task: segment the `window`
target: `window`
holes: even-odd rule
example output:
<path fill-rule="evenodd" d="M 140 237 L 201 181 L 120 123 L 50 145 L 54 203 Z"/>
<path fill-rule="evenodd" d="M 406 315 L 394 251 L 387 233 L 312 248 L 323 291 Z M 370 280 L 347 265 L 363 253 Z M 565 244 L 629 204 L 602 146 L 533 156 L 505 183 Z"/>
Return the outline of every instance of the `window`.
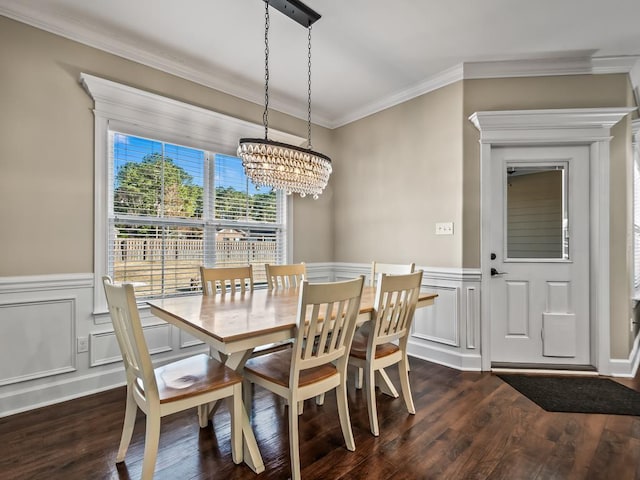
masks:
<path fill-rule="evenodd" d="M 240 160 L 233 156 L 240 137 L 260 137 L 264 132 L 262 125 L 252 123 L 83 73 L 79 80 L 94 102 L 95 167 L 94 284 L 94 313 L 107 312 L 107 306 L 101 279 L 103 275 L 109 274 L 120 280 L 136 282 L 139 298 L 178 295 L 199 289 L 199 265 L 220 266 L 253 263 L 255 280 L 264 281 L 263 264 L 267 262 L 288 262 L 290 258 L 291 234 L 291 199 L 280 192 L 256 190 L 244 175 Z M 304 142 L 304 138 L 270 129 L 272 140 L 298 145 Z"/>
<path fill-rule="evenodd" d="M 633 250 L 634 254 L 633 277 L 632 291 L 636 300 L 640 300 L 640 119 L 632 121 L 633 141 L 633 233 Z"/>
<path fill-rule="evenodd" d="M 207 151 L 149 139 L 110 130 L 109 145 L 111 171 L 110 182 L 109 248 L 108 271 L 115 281 L 135 282 L 137 296 L 147 298 L 180 294 L 200 289 L 199 266 L 237 266 L 253 263 L 255 282 L 266 281 L 263 263 L 283 263 L 285 234 L 283 194 L 274 190 L 262 191 L 254 187 L 245 175 L 239 158 Z"/>

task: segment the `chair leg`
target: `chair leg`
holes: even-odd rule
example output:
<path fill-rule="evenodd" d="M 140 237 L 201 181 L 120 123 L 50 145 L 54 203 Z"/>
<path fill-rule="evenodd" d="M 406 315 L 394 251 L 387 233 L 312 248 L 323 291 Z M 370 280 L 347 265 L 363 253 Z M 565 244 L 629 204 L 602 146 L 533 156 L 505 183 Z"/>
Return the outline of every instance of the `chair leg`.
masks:
<path fill-rule="evenodd" d="M 367 404 L 371 431 L 374 436 L 379 436 L 379 429 L 377 415 L 377 408 L 375 394 L 375 372 L 369 364 L 365 376 L 365 386 L 367 398 Z"/>
<path fill-rule="evenodd" d="M 383 393 L 394 398 L 398 398 L 399 394 L 384 369 L 380 369 L 376 371 L 377 380 L 377 384 L 381 391 Z"/>
<path fill-rule="evenodd" d="M 127 387 L 127 392 L 125 416 L 119 449 L 116 458 L 116 462 L 119 463 L 124 461 L 132 436 L 135 424 L 137 409 L 137 405 L 129 387 Z"/>
<path fill-rule="evenodd" d="M 321 406 L 324 404 L 325 397 L 325 393 L 319 394 L 321 395 L 316 396 L 316 405 Z"/>
<path fill-rule="evenodd" d="M 233 386 L 233 396 L 228 400 L 231 417 L 231 431 L 232 453 L 232 457 L 235 464 L 240 464 L 243 460 L 243 443 L 242 420 L 242 411 L 243 407 L 242 396 L 242 384 L 239 383 Z"/>
<path fill-rule="evenodd" d="M 349 451 L 355 451 L 355 443 L 352 430 L 348 405 L 346 385 L 342 383 L 336 387 L 336 393 L 339 417 L 342 431 L 346 446 Z M 343 382 L 346 383 L 346 378 Z"/>
<path fill-rule="evenodd" d="M 298 413 L 296 408 L 291 408 L 292 405 L 295 405 L 299 402 L 294 398 L 289 397 L 289 403 L 290 407 L 288 408 L 289 416 L 289 433 L 290 455 L 292 480 L 301 480 L 299 449 L 298 426 Z"/>
<path fill-rule="evenodd" d="M 362 389 L 363 385 L 363 369 L 359 367 L 356 370 L 355 384 L 355 388 L 358 389 Z"/>
<path fill-rule="evenodd" d="M 152 480 L 154 473 L 158 450 L 160 433 L 160 425 L 161 419 L 158 411 L 151 410 L 147 415 L 144 454 L 141 480 Z"/>
<path fill-rule="evenodd" d="M 411 392 L 410 387 L 408 375 L 408 362 L 406 362 L 406 357 L 402 357 L 404 358 L 398 363 L 399 373 L 399 378 L 400 378 L 402 394 L 408 411 L 411 414 L 415 414 L 415 407 L 413 401 Z"/>

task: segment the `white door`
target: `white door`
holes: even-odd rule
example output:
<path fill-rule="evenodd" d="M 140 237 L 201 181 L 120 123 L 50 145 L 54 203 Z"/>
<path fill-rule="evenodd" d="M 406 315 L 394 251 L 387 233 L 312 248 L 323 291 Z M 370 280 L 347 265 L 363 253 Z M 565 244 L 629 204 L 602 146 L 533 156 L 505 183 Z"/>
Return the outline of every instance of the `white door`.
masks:
<path fill-rule="evenodd" d="M 525 366 L 591 365 L 589 293 L 589 150 L 587 146 L 531 147 L 502 147 L 493 149 L 491 164 L 491 271 L 490 288 L 491 360 L 492 366 L 514 365 Z"/>

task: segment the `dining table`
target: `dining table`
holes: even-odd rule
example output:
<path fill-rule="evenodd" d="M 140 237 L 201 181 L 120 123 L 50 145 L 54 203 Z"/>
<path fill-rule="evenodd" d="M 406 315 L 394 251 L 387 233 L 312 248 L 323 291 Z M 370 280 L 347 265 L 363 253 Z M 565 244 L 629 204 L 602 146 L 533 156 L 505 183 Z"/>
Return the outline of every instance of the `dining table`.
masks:
<path fill-rule="evenodd" d="M 280 343 L 295 337 L 298 303 L 300 290 L 296 288 L 285 288 L 276 290 L 258 289 L 252 291 L 212 295 L 190 295 L 149 300 L 147 302 L 153 315 L 177 327 L 208 344 L 212 355 L 229 367 L 241 373 L 247 360 L 258 347 Z M 265 468 L 245 407 L 243 409 L 243 431 L 244 461 L 255 473 L 261 473 Z M 374 310 L 375 287 L 365 286 L 362 294 L 358 322 L 361 325 L 369 321 Z M 417 308 L 432 305 L 438 294 L 420 291 Z M 380 387 L 385 393 L 398 396 L 383 371 Z"/>

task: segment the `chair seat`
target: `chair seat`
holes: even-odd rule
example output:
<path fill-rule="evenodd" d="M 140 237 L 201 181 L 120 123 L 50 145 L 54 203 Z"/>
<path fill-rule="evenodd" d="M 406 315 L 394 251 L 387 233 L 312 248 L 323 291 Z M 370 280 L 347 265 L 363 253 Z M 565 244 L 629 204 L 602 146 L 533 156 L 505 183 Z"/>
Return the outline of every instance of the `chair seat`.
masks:
<path fill-rule="evenodd" d="M 367 346 L 368 336 L 360 335 L 356 333 L 351 347 L 350 356 L 353 357 L 364 360 L 366 359 Z M 380 358 L 388 356 L 397 352 L 400 350 L 398 346 L 392 343 L 385 343 L 376 346 L 375 358 Z"/>
<path fill-rule="evenodd" d="M 242 377 L 232 369 L 204 354 L 192 356 L 154 369 L 155 376 L 159 395 L 160 403 L 166 403 L 183 399 L 195 395 L 215 390 L 242 382 Z"/>
<path fill-rule="evenodd" d="M 290 348 L 285 350 L 275 352 L 252 358 L 245 365 L 245 372 L 249 371 L 257 376 L 264 378 L 284 387 L 288 387 L 291 368 L 292 351 Z M 299 387 L 303 387 L 338 374 L 337 368 L 331 364 L 326 364 L 320 366 L 303 370 L 300 372 L 299 383 Z"/>

